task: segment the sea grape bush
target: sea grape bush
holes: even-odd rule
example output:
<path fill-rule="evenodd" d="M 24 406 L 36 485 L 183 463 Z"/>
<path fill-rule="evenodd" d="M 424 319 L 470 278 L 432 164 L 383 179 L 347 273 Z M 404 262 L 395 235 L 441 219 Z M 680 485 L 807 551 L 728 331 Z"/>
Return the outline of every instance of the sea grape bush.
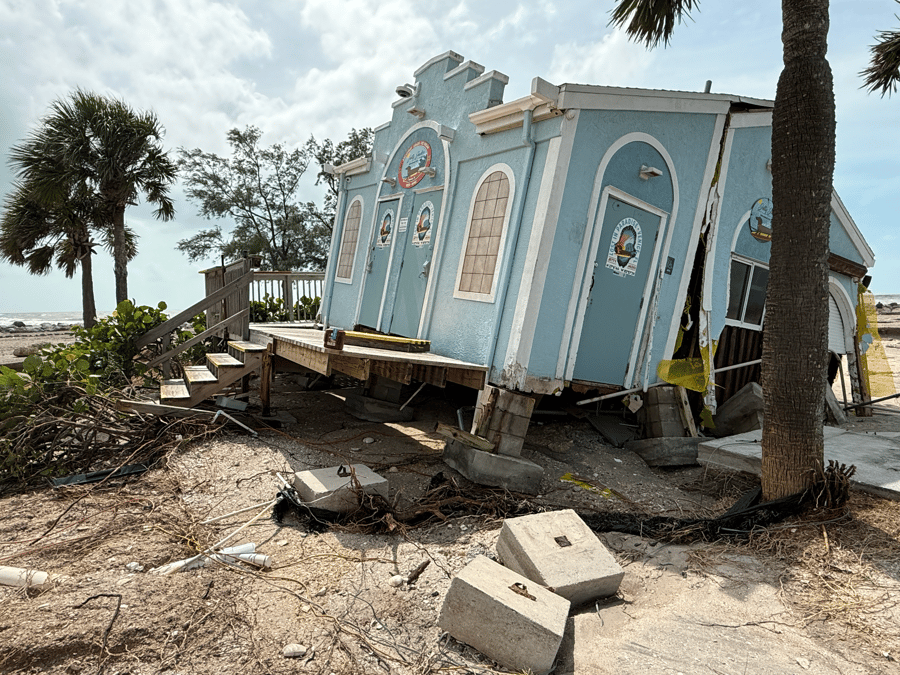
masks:
<path fill-rule="evenodd" d="M 288 309 L 282 298 L 277 298 L 265 293 L 263 301 L 250 301 L 250 321 L 256 323 L 283 321 L 289 321 Z M 320 297 L 311 298 L 304 295 L 294 305 L 294 315 L 296 320 L 310 320 L 315 319 L 318 313 L 321 301 Z"/>

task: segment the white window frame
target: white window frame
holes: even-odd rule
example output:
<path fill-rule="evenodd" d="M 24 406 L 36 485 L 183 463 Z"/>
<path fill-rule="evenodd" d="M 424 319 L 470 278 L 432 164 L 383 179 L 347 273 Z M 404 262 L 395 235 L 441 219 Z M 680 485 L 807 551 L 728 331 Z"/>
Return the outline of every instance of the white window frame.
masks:
<path fill-rule="evenodd" d="M 338 249 L 337 261 L 335 267 L 335 281 L 347 284 L 352 284 L 353 275 L 355 270 L 355 260 L 358 252 L 361 233 L 361 229 L 364 210 L 364 204 L 362 196 L 356 196 L 350 203 L 347 208 L 341 234 L 341 243 Z M 357 236 L 353 252 L 351 256 L 350 272 L 349 276 L 345 277 L 339 276 L 340 265 L 347 231 L 347 225 L 353 206 L 357 202 L 359 203 L 360 215 L 359 222 L 357 226 Z"/>
<path fill-rule="evenodd" d="M 732 253 L 729 263 L 728 274 L 728 280 L 726 288 L 725 319 L 725 324 L 759 332 L 763 330 L 766 312 L 765 299 L 763 305 L 761 319 L 759 325 L 743 321 L 747 310 L 746 304 L 751 289 L 751 285 L 755 268 L 759 267 L 768 271 L 770 267 L 766 263 L 747 257 Z M 747 265 L 751 268 L 747 286 L 742 300 L 741 315 L 739 319 L 732 319 L 727 317 L 728 307 L 731 295 L 731 281 L 732 277 L 731 273 L 732 265 L 737 262 Z"/>
<path fill-rule="evenodd" d="M 471 195 L 466 228 L 463 240 L 454 287 L 453 297 L 457 298 L 490 303 L 494 302 L 497 288 L 498 274 L 502 267 L 511 214 L 515 193 L 515 179 L 514 174 L 510 166 L 504 163 L 498 163 L 488 168 L 480 177 Z M 490 293 L 477 293 L 460 290 L 466 251 L 468 247 L 470 234 L 473 220 L 476 198 L 483 184 L 490 176 L 498 171 L 504 173 L 509 183 L 509 192 L 492 280 Z"/>

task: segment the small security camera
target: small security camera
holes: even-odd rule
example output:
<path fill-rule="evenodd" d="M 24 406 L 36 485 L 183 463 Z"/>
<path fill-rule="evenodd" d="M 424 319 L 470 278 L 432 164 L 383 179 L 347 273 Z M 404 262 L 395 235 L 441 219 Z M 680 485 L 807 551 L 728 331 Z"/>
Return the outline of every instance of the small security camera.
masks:
<path fill-rule="evenodd" d="M 404 84 L 399 86 L 395 90 L 397 95 L 402 98 L 409 98 L 413 96 L 415 92 L 413 85 L 408 84 Z"/>

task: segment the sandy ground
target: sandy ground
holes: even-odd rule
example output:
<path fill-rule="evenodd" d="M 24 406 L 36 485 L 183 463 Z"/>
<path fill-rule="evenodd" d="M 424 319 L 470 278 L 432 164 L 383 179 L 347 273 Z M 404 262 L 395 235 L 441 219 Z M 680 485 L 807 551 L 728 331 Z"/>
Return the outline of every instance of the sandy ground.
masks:
<path fill-rule="evenodd" d="M 720 513 L 755 482 L 751 476 L 693 468 L 651 470 L 635 454 L 607 445 L 585 420 L 568 417 L 535 418 L 526 441 L 525 456 L 545 468 L 540 497 L 508 496 L 469 484 L 441 462 L 442 439 L 433 433 L 435 421 L 455 424 L 457 407 L 471 404 L 465 392 L 428 388 L 416 399 L 416 421 L 404 424 L 372 424 L 348 416 L 339 392 L 306 392 L 279 374 L 272 404 L 296 420 L 253 438 L 231 423 L 212 441 L 184 444 L 142 477 L 116 483 L 23 493 L 0 499 L 0 563 L 65 575 L 44 591 L 0 588 L 0 673 L 215 674 L 295 673 L 320 675 L 493 673 L 505 670 L 442 632 L 437 623 L 443 599 L 455 574 L 477 555 L 494 557 L 502 519 L 537 510 L 572 508 L 585 512 L 708 516 Z M 899 672 L 900 642 L 900 504 L 852 492 L 849 516 L 818 514 L 726 541 L 680 545 L 614 532 L 600 535 L 626 573 L 617 596 L 570 613 L 554 675 L 643 675 L 659 673 L 747 675 L 864 675 Z M 275 523 L 264 505 L 277 493 L 277 474 L 349 462 L 364 463 L 389 479 L 391 502 L 400 513 L 422 512 L 419 523 L 402 525 L 368 516 L 324 529 L 292 513 Z M 244 525 L 258 512 L 264 516 L 243 530 L 232 543 L 252 542 L 273 561 L 270 569 L 258 571 L 215 564 L 170 576 L 156 576 L 149 569 L 196 554 Z M 900 429 L 900 417 L 880 412 L 872 418 L 851 418 L 851 425 Z M 897 374 L 900 340 L 886 336 L 885 348 Z M 427 561 L 428 565 L 416 583 L 391 584 Z M 293 642 L 307 649 L 303 657 L 286 659 L 281 650 Z M 259 507 L 209 524 L 206 519 L 253 506 Z M 450 481 L 433 490 L 441 475 Z"/>

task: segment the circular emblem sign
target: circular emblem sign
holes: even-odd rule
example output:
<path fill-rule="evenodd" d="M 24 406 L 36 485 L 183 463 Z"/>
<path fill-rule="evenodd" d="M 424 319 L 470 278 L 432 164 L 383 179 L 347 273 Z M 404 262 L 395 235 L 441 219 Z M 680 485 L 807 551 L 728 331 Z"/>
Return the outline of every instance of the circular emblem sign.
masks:
<path fill-rule="evenodd" d="M 752 205 L 749 223 L 750 234 L 759 241 L 764 242 L 770 242 L 772 234 L 772 225 L 773 205 L 771 200 L 766 198 L 760 198 Z"/>
<path fill-rule="evenodd" d="M 380 225 L 379 232 L 376 241 L 376 246 L 379 248 L 385 248 L 390 246 L 392 237 L 394 213 L 391 209 L 385 212 Z"/>
<path fill-rule="evenodd" d="M 402 188 L 411 188 L 420 182 L 425 175 L 421 170 L 430 166 L 432 158 L 432 150 L 430 145 L 426 142 L 421 140 L 414 143 L 406 152 L 400 164 L 398 172 L 398 180 Z"/>
<path fill-rule="evenodd" d="M 412 237 L 412 242 L 415 247 L 420 248 L 429 244 L 434 214 L 434 207 L 431 201 L 426 201 L 422 206 L 418 212 Z"/>
<path fill-rule="evenodd" d="M 610 269 L 619 276 L 634 275 L 636 270 L 642 245 L 642 231 L 639 223 L 634 218 L 624 218 L 617 225 L 613 232 L 606 262 L 606 268 Z"/>

